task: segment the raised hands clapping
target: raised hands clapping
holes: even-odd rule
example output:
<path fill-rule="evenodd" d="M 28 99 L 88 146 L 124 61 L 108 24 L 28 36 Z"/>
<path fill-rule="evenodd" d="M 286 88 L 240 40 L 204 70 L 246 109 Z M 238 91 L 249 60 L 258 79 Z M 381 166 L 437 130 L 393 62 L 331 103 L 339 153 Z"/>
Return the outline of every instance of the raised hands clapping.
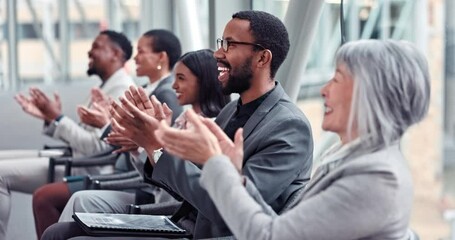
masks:
<path fill-rule="evenodd" d="M 37 118 L 41 119 L 45 121 L 50 122 L 62 114 L 62 108 L 60 98 L 58 94 L 54 92 L 54 100 L 49 99 L 40 89 L 32 87 L 29 90 L 30 97 L 28 98 L 21 94 L 16 94 L 15 99 L 19 104 L 22 107 L 23 111 Z"/>
<path fill-rule="evenodd" d="M 114 132 L 109 133 L 108 137 L 104 138 L 106 142 L 112 145 L 113 145 L 121 147 L 113 151 L 114 153 L 129 152 L 133 153 L 137 153 L 139 146 L 131 140 L 114 131 Z"/>
<path fill-rule="evenodd" d="M 101 128 L 105 126 L 110 123 L 111 116 L 109 110 L 113 101 L 110 97 L 103 93 L 100 88 L 93 88 L 91 91 L 91 99 L 92 105 L 90 109 L 84 106 L 78 106 L 77 110 L 78 116 L 79 114 L 80 121 L 87 125 L 98 128 Z"/>
<path fill-rule="evenodd" d="M 156 140 L 154 132 L 159 125 L 159 121 L 165 119 L 169 122 L 172 116 L 172 112 L 166 104 L 162 104 L 154 97 L 150 100 L 145 92 L 142 88 L 130 87 L 129 91 L 125 91 L 125 97 L 120 98 L 121 105 L 113 102 L 110 112 L 112 116 L 112 121 L 113 133 L 106 138 L 109 143 L 116 141 L 121 144 L 118 137 L 123 137 L 133 142 L 138 146 L 143 147 L 150 156 L 153 151 L 161 147 L 159 143 Z"/>
<path fill-rule="evenodd" d="M 185 113 L 188 123 L 189 121 L 191 127 L 184 129 L 178 129 L 172 128 L 166 123 L 162 121 L 159 128 L 155 131 L 156 138 L 166 151 L 180 158 L 188 160 L 198 164 L 205 164 L 206 161 L 213 156 L 223 154 L 229 157 L 236 168 L 241 171 L 243 160 L 243 130 L 239 129 L 235 135 L 235 142 L 233 143 L 220 127 L 210 119 L 205 118 L 198 116 L 193 110 L 189 110 Z"/>

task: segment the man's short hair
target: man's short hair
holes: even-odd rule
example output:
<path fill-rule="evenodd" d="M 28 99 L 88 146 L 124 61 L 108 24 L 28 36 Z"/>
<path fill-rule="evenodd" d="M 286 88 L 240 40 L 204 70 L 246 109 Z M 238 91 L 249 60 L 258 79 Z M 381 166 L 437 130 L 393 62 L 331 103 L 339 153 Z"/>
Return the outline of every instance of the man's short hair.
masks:
<path fill-rule="evenodd" d="M 250 29 L 254 38 L 256 43 L 261 45 L 272 52 L 271 72 L 271 76 L 273 79 L 278 69 L 285 59 L 289 50 L 290 45 L 289 40 L 288 33 L 285 26 L 280 19 L 268 13 L 261 11 L 251 11 L 241 11 L 236 13 L 232 15 L 232 18 L 247 20 L 250 22 Z"/>
<path fill-rule="evenodd" d="M 160 52 L 164 51 L 168 55 L 169 61 L 169 68 L 172 69 L 178 60 L 182 53 L 181 46 L 180 42 L 176 35 L 170 31 L 163 29 L 155 29 L 147 32 L 142 35 L 153 39 L 152 46 L 154 52 Z"/>
<path fill-rule="evenodd" d="M 133 48 L 131 43 L 127 37 L 122 33 L 111 30 L 105 30 L 99 33 L 103 34 L 109 37 L 109 39 L 121 49 L 123 53 L 123 60 L 124 62 L 128 61 L 131 57 Z"/>

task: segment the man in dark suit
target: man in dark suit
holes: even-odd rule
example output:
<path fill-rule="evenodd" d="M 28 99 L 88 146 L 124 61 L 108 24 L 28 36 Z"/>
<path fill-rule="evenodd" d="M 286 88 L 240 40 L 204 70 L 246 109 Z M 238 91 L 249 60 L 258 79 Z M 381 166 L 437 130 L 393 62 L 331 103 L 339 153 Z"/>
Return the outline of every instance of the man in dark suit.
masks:
<path fill-rule="evenodd" d="M 284 25 L 279 19 L 267 13 L 258 11 L 243 11 L 235 14 L 225 27 L 222 39 L 218 39 L 218 50 L 213 54 L 218 61 L 219 79 L 226 94 L 239 93 L 240 99 L 227 105 L 215 120 L 232 140 L 237 128 L 244 127 L 244 153 L 243 174 L 252 181 L 268 204 L 272 206 L 275 211 L 279 212 L 293 192 L 304 187 L 310 176 L 312 161 L 313 144 L 310 125 L 303 113 L 290 100 L 279 83 L 274 80 L 274 76 L 285 58 L 289 49 L 289 39 Z M 155 184 L 164 188 L 176 197 L 184 200 L 183 206 L 173 218 L 186 226 L 196 239 L 227 236 L 231 234 L 207 193 L 200 185 L 199 180 L 201 170 L 195 165 L 187 161 L 183 161 L 163 151 L 162 157 L 149 156 L 145 170 L 146 176 Z M 50 228 L 46 239 L 52 239 L 54 233 L 68 231 L 70 225 L 75 223 L 60 223 Z M 125 123 L 122 127 L 134 130 L 153 131 L 159 126 L 155 119 L 155 129 Z M 152 146 L 155 139 L 149 139 L 142 147 Z M 117 116 L 116 121 L 121 123 L 121 116 Z M 68 237 L 73 235 L 63 234 Z"/>
<path fill-rule="evenodd" d="M 280 20 L 267 13 L 255 11 L 246 11 L 234 14 L 232 20 L 226 25 L 222 39 L 218 39 L 218 49 L 215 53 L 220 73 L 219 79 L 226 93 L 240 93 L 240 100 L 229 103 L 216 118 L 216 122 L 232 140 L 237 128 L 244 127 L 244 161 L 243 174 L 253 181 L 263 197 L 278 213 L 288 198 L 294 191 L 304 187 L 309 178 L 311 169 L 313 145 L 310 126 L 305 116 L 290 100 L 279 83 L 274 80 L 275 73 L 287 55 L 289 44 L 287 32 Z M 204 238 L 225 236 L 231 234 L 204 189 L 199 184 L 200 169 L 195 165 L 171 156 L 165 152 L 154 167 L 151 179 L 157 184 L 180 196 L 195 209 L 184 214 L 180 221 L 194 220 L 195 224 L 193 234 L 195 238 Z"/>

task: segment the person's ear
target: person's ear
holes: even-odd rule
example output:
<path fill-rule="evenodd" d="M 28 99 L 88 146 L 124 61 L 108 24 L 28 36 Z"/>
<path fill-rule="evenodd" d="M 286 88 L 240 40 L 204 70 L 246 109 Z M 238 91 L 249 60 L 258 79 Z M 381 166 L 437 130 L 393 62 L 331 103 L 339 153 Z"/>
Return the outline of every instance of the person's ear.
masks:
<path fill-rule="evenodd" d="M 266 49 L 267 50 L 263 50 L 260 56 L 259 55 L 258 66 L 262 67 L 267 65 L 271 63 L 272 58 L 272 54 L 270 50 Z"/>
<path fill-rule="evenodd" d="M 113 61 L 121 61 L 123 62 L 124 57 L 124 53 L 121 48 L 115 46 L 114 48 L 113 46 L 113 50 L 114 56 Z"/>
<path fill-rule="evenodd" d="M 161 66 L 162 67 L 170 67 L 168 66 L 169 60 L 169 58 L 166 52 L 165 51 L 161 51 L 160 53 L 159 51 L 159 63 Z"/>

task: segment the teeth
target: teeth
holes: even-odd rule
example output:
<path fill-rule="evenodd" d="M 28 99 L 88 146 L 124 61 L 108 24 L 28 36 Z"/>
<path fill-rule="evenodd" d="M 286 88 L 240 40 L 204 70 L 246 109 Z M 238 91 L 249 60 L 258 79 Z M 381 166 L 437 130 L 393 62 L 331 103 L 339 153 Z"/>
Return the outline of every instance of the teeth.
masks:
<path fill-rule="evenodd" d="M 333 109 L 329 107 L 325 106 L 325 113 L 329 113 L 333 111 Z"/>
<path fill-rule="evenodd" d="M 225 67 L 218 67 L 218 71 L 220 71 L 224 72 L 229 71 L 229 68 Z"/>

